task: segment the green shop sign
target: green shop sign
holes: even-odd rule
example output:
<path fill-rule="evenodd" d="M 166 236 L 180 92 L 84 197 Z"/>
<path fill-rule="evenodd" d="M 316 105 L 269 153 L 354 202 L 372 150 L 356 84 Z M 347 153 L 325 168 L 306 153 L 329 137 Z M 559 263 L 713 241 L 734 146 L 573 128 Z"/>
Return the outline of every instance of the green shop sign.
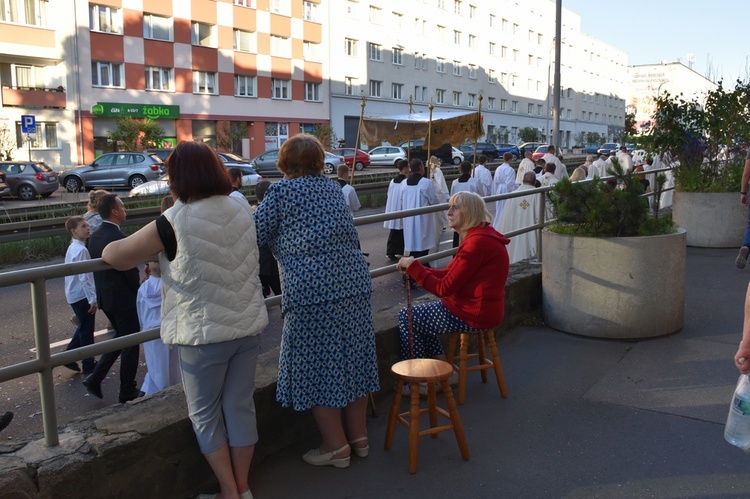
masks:
<path fill-rule="evenodd" d="M 95 116 L 111 118 L 129 117 L 159 119 L 159 118 L 170 119 L 176 119 L 180 117 L 179 105 L 128 104 L 124 103 L 98 103 L 93 105 L 91 111 Z"/>

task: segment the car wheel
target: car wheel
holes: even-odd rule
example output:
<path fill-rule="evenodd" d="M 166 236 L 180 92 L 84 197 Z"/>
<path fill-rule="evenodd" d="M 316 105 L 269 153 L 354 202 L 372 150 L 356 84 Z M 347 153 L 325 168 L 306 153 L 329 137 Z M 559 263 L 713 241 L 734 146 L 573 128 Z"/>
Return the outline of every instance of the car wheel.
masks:
<path fill-rule="evenodd" d="M 519 158 L 518 155 L 514 154 L 512 156 L 512 160 L 514 161 L 518 161 Z"/>
<path fill-rule="evenodd" d="M 457 156 L 453 158 L 453 161 L 452 161 L 454 165 L 459 165 L 461 162 L 461 158 Z"/>
<path fill-rule="evenodd" d="M 363 162 L 359 161 L 355 163 L 355 169 L 358 171 L 360 171 L 364 169 L 364 165 Z"/>
<path fill-rule="evenodd" d="M 328 163 L 325 163 L 324 169 L 324 173 L 329 174 L 333 173 L 334 172 L 334 168 L 332 164 Z"/>
<path fill-rule="evenodd" d="M 37 194 L 33 186 L 25 184 L 18 187 L 16 195 L 22 200 L 27 201 L 34 200 Z"/>
<path fill-rule="evenodd" d="M 129 183 L 130 188 L 133 189 L 141 185 L 146 182 L 146 178 L 141 175 L 135 175 L 130 178 Z"/>
<path fill-rule="evenodd" d="M 72 193 L 79 192 L 83 186 L 82 181 L 78 178 L 74 176 L 70 176 L 65 179 L 64 184 L 67 191 Z"/>

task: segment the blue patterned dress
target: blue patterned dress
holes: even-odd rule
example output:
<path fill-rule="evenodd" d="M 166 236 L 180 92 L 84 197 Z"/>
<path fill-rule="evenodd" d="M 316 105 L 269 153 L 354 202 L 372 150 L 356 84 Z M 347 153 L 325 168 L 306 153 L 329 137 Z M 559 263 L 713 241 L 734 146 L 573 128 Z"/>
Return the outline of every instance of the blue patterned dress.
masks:
<path fill-rule="evenodd" d="M 284 319 L 276 399 L 285 407 L 291 406 L 299 411 L 318 406 L 343 407 L 368 393 L 379 389 L 373 324 L 370 301 L 371 283 L 366 262 L 359 248 L 358 235 L 338 184 L 322 175 L 283 180 L 271 185 L 254 215 L 258 234 L 258 245 L 268 244 L 279 265 L 282 288 L 282 315 Z"/>

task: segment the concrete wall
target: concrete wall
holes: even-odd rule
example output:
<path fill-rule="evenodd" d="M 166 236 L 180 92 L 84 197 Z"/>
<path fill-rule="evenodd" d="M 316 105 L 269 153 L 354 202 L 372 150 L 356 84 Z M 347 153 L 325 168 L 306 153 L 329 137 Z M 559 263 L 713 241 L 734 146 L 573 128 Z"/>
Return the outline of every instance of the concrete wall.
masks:
<path fill-rule="evenodd" d="M 0 443 L 0 498 L 86 498 L 138 497 L 142 499 L 191 496 L 215 487 L 213 474 L 200 453 L 189 421 L 182 386 L 178 385 L 151 396 L 86 414 L 61 429 L 59 447 L 45 448 L 43 439 L 38 436 L 10 445 Z M 282 408 L 275 400 L 276 382 L 278 375 L 278 349 L 261 355 L 257 369 L 255 398 L 260 439 L 256 447 L 255 462 L 288 446 L 301 436 L 316 432 L 311 413 Z M 504 322 L 497 330 L 498 335 L 516 326 L 530 313 L 541 306 L 541 267 L 522 262 L 512 266 L 506 289 L 506 314 Z M 381 388 L 376 397 L 388 396 L 392 392 L 391 365 L 400 359 L 397 326 L 398 307 L 376 313 L 374 317 Z M 416 300 L 414 304 L 435 299 L 429 296 Z"/>

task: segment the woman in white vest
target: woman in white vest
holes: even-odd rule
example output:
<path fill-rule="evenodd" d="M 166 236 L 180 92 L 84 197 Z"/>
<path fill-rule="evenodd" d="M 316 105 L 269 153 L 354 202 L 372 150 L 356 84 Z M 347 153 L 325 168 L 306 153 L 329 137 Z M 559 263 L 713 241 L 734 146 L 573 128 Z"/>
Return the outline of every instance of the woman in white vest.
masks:
<path fill-rule="evenodd" d="M 253 396 L 255 388 L 255 370 L 260 349 L 259 334 L 268 322 L 259 276 L 258 249 L 251 208 L 246 200 L 229 196 L 232 189 L 228 172 L 215 152 L 202 142 L 185 141 L 165 160 L 175 204 L 157 219 L 129 237 L 109 244 L 101 257 L 116 268 L 131 268 L 140 263 L 158 258 L 162 271 L 162 314 L 161 337 L 165 344 L 177 345 L 189 414 L 200 448 L 219 481 L 222 498 L 252 498 L 248 483 L 249 467 L 258 437 Z"/>

